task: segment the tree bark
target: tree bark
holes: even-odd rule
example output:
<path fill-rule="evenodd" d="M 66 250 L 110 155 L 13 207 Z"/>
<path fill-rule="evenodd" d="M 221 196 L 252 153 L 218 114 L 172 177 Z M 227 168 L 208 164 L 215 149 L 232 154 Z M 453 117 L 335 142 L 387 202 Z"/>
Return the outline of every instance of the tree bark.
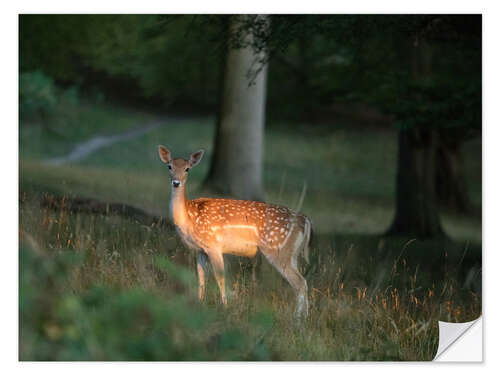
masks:
<path fill-rule="evenodd" d="M 439 145 L 438 150 L 438 154 L 436 174 L 436 186 L 438 199 L 440 204 L 445 207 L 456 212 L 467 213 L 471 211 L 471 205 L 467 191 L 466 182 L 464 172 L 464 163 L 461 150 L 461 144 L 460 140 L 450 141 L 442 140 Z"/>
<path fill-rule="evenodd" d="M 401 130 L 399 134 L 399 144 L 397 174 L 396 205 L 396 212 L 394 220 L 388 234 L 394 235 L 408 235 L 423 238 L 437 237 L 443 235 L 439 214 L 435 185 L 436 167 L 436 160 L 438 137 L 436 130 L 412 129 L 410 130 Z"/>
<path fill-rule="evenodd" d="M 220 109 L 218 115 L 213 157 L 210 170 L 204 185 L 208 188 L 224 194 L 243 199 L 263 200 L 264 190 L 262 184 L 262 173 L 266 88 L 267 64 L 262 63 L 263 58 L 262 54 L 255 54 L 250 44 L 252 36 L 249 31 L 244 37 L 244 46 L 240 48 L 227 48 L 222 87 Z M 232 16 L 230 22 L 230 32 L 234 31 L 243 16 Z"/>
<path fill-rule="evenodd" d="M 437 149 L 439 142 L 439 134 L 434 124 L 417 124 L 408 129 L 400 129 L 399 134 L 399 144 L 396 189 L 396 211 L 394 220 L 387 234 L 414 236 L 420 238 L 430 238 L 444 235 L 441 225 L 437 197 L 436 184 Z M 432 50 L 430 45 L 424 41 L 416 39 L 413 46 L 411 60 L 412 77 L 416 81 L 424 82 L 432 79 Z"/>

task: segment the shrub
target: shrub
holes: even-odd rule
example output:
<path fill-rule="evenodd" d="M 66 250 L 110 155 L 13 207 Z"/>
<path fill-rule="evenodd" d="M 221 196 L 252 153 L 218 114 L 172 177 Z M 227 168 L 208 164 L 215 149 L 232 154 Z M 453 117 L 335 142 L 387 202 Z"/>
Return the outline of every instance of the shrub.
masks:
<path fill-rule="evenodd" d="M 56 88 L 52 79 L 39 71 L 21 73 L 19 79 L 19 97 L 20 115 L 34 115 L 39 114 L 40 111 L 50 111 L 57 105 L 57 97 Z"/>
<path fill-rule="evenodd" d="M 78 295 L 66 289 L 68 275 L 82 260 L 69 250 L 49 255 L 33 245 L 20 247 L 20 312 L 20 335 L 19 346 L 20 360 L 271 360 L 269 352 L 263 343 L 248 332 L 261 332 L 270 328 L 269 319 L 261 316 L 252 321 L 247 332 L 224 321 L 224 313 L 202 306 L 181 294 L 161 296 L 135 288 L 117 291 L 107 286 L 92 285 L 85 293 Z M 185 282 L 186 270 L 170 263 L 165 259 L 158 259 L 158 264 L 180 283 Z"/>
<path fill-rule="evenodd" d="M 69 106 L 76 106 L 79 102 L 79 92 L 77 86 L 72 86 L 66 89 L 63 89 L 56 86 L 52 78 L 39 71 L 31 71 L 21 73 L 19 79 L 19 108 L 21 120 L 27 117 L 45 116 L 51 114 Z"/>

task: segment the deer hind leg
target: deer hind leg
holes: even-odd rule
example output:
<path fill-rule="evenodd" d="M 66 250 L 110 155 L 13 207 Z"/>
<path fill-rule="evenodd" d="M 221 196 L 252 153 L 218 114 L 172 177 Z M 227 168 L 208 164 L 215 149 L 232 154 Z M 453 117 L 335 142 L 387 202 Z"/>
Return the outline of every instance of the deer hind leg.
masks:
<path fill-rule="evenodd" d="M 261 250 L 271 264 L 277 269 L 293 288 L 297 298 L 296 318 L 307 317 L 309 306 L 308 301 L 307 282 L 297 269 L 297 259 L 304 246 L 305 235 L 299 230 L 292 234 L 288 240 L 281 248 L 277 249 L 262 248 Z"/>
<path fill-rule="evenodd" d="M 222 302 L 225 306 L 227 304 L 226 289 L 225 285 L 224 264 L 223 255 L 221 251 L 216 250 L 212 250 L 207 252 L 208 257 L 212 266 L 214 273 L 221 295 Z"/>
<path fill-rule="evenodd" d="M 297 269 L 292 266 L 284 270 L 284 276 L 293 288 L 297 297 L 296 317 L 300 319 L 300 318 L 307 317 L 309 306 L 308 307 L 307 286 L 307 282 Z"/>

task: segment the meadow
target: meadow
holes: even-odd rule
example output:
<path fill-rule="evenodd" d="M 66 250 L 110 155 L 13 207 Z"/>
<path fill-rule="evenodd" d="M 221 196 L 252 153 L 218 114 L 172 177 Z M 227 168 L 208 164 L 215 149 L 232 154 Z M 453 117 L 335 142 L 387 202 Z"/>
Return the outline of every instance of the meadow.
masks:
<path fill-rule="evenodd" d="M 315 233 L 310 263 L 301 265 L 308 281 L 311 308 L 307 320 L 298 326 L 292 318 L 295 302 L 292 289 L 264 259 L 253 282 L 251 261 L 228 256 L 226 265 L 230 292 L 228 308 L 221 307 L 215 282 L 211 277 L 206 301 L 200 305 L 196 298 L 195 256 L 182 245 L 168 220 L 145 222 L 122 215 L 74 211 L 62 204 L 55 208 L 46 203 L 52 199 L 82 197 L 129 204 L 155 216 L 168 217 L 170 187 L 167 171 L 157 157 L 157 144 L 168 146 L 176 156 L 186 157 L 201 147 L 208 151 L 203 162 L 192 171 L 186 192 L 190 198 L 211 194 L 200 187 L 209 167 L 215 119 L 208 117 L 171 118 L 111 106 L 83 104 L 52 121 L 50 133 L 37 122 L 19 124 L 20 338 L 20 360 L 362 360 L 432 360 L 438 347 L 437 319 L 464 323 L 481 315 L 481 215 L 460 216 L 446 210 L 440 215 L 447 238 L 426 241 L 384 236 L 394 213 L 397 132 L 393 129 L 338 123 L 327 125 L 269 123 L 266 128 L 264 177 L 267 201 L 296 208 L 304 184 L 308 185 L 302 211 L 312 219 Z M 162 124 L 145 135 L 103 148 L 77 163 L 53 166 L 46 160 L 67 154 L 77 144 L 93 136 L 119 133 L 153 122 Z M 481 211 L 481 141 L 467 142 L 464 152 L 469 192 L 473 205 Z"/>

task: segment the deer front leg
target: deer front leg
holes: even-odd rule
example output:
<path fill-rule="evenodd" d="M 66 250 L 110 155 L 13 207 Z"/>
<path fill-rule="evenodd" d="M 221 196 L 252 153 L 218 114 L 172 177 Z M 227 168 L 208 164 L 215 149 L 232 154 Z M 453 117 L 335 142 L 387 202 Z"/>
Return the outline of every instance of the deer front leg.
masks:
<path fill-rule="evenodd" d="M 221 251 L 217 250 L 212 250 L 208 252 L 208 256 L 212 265 L 213 271 L 214 271 L 214 275 L 218 284 L 219 288 L 221 294 L 222 302 L 225 306 L 227 303 L 226 290 L 225 285 L 224 264 L 223 255 Z"/>
<path fill-rule="evenodd" d="M 206 278 L 208 275 L 208 263 L 207 265 L 208 258 L 206 254 L 201 251 L 197 253 L 197 263 L 198 285 L 198 296 L 200 301 L 204 300 L 205 292 L 205 288 Z"/>

